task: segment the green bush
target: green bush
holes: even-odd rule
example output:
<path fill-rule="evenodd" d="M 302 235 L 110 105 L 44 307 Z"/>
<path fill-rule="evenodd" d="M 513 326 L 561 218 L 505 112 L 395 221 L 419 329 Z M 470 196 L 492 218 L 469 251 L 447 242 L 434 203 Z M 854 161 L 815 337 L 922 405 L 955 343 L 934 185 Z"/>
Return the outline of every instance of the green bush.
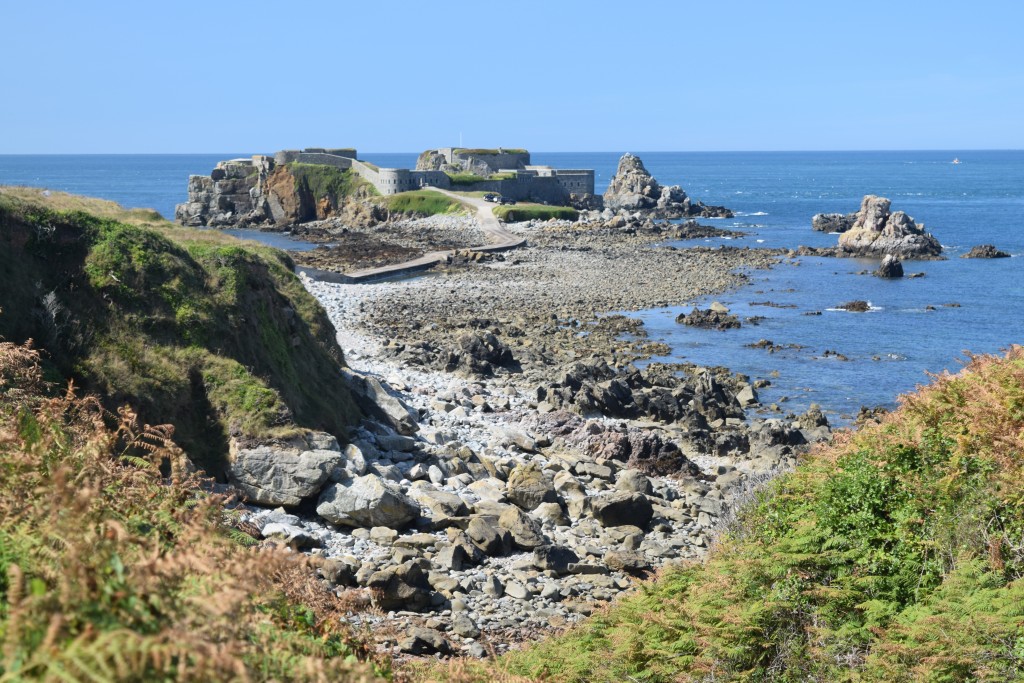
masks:
<path fill-rule="evenodd" d="M 536 219 L 541 220 L 555 219 L 575 221 L 579 215 L 578 211 L 570 207 L 549 206 L 536 204 L 499 205 L 492 210 L 501 222 L 518 222 Z"/>

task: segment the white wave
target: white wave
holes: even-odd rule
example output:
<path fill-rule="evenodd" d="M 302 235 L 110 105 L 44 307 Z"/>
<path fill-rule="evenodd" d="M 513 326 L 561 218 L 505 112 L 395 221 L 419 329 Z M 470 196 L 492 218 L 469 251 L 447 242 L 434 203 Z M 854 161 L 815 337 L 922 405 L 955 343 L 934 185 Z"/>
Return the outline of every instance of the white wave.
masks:
<path fill-rule="evenodd" d="M 756 242 L 758 243 L 762 243 L 766 240 L 761 239 L 757 239 Z"/>
<path fill-rule="evenodd" d="M 755 216 L 763 216 L 770 215 L 766 212 L 760 211 L 756 212 L 754 212 L 748 215 Z"/>

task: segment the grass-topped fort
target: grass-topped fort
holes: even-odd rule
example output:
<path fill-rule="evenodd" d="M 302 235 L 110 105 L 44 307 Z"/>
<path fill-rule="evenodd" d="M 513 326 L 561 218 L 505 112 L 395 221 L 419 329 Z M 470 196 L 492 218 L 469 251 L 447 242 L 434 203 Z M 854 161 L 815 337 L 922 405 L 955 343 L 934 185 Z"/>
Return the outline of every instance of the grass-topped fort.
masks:
<path fill-rule="evenodd" d="M 594 191 L 594 170 L 567 170 L 531 164 L 530 153 L 523 149 L 487 149 L 441 148 L 421 153 L 415 169 L 382 168 L 357 158 L 356 149 L 306 148 L 220 162 L 209 176 L 194 175 L 189 178 L 187 202 L 177 206 L 176 219 L 186 225 L 200 226 L 289 225 L 340 214 L 347 203 L 368 201 L 396 212 L 442 213 L 453 200 L 429 191 L 429 187 L 462 192 L 491 192 L 516 200 L 559 206 L 585 207 L 592 199 Z"/>

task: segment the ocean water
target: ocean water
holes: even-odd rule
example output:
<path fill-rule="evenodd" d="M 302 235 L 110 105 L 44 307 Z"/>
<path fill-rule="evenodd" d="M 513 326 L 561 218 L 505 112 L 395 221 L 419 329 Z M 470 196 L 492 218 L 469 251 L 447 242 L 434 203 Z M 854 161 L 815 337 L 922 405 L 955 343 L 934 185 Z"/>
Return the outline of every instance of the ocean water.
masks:
<path fill-rule="evenodd" d="M 858 273 L 876 268 L 877 262 L 843 259 L 801 258 L 768 271 L 754 271 L 749 286 L 715 297 L 741 317 L 764 316 L 762 323 L 724 332 L 696 330 L 674 323 L 676 315 L 689 307 L 641 312 L 651 337 L 667 341 L 673 352 L 665 359 L 726 366 L 757 379 L 769 379 L 773 384 L 761 392 L 762 399 L 797 411 L 816 401 L 839 423 L 862 406 L 893 405 L 897 395 L 929 380 L 927 374 L 959 369 L 965 351 L 987 354 L 1024 341 L 1024 166 L 1024 151 L 950 151 L 898 152 L 638 153 L 661 184 L 680 184 L 694 199 L 734 209 L 737 218 L 702 221 L 747 233 L 743 238 L 699 240 L 690 244 L 780 247 L 835 245 L 837 237 L 811 231 L 810 219 L 816 212 L 854 212 L 865 194 L 885 195 L 940 239 L 950 258 L 942 262 L 905 262 L 905 271 L 926 273 L 923 278 L 886 281 Z M 111 199 L 130 207 L 148 207 L 172 218 L 174 205 L 185 200 L 188 174 L 209 172 L 219 160 L 248 155 L 223 153 L 195 155 L 0 155 L 0 184 L 33 185 Z M 533 162 L 561 167 L 595 168 L 597 192 L 604 192 L 621 155 L 617 153 L 533 153 Z M 1014 255 L 1014 259 L 966 260 L 957 257 L 975 244 L 990 243 Z M 360 157 L 384 167 L 412 167 L 417 154 L 364 154 Z M 874 310 L 860 314 L 834 310 L 836 305 L 854 299 L 870 300 Z M 762 339 L 789 347 L 775 353 L 747 346 Z M 826 350 L 842 354 L 847 360 L 824 354 Z"/>

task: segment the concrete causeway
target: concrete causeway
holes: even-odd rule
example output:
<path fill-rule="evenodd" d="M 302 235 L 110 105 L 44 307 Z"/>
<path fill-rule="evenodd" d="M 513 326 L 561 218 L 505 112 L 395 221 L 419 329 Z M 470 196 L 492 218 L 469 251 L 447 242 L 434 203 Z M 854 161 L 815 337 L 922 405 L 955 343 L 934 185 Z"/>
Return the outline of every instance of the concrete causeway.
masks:
<path fill-rule="evenodd" d="M 410 261 L 341 274 L 309 268 L 300 268 L 301 271 L 316 279 L 332 282 L 356 284 L 402 276 L 426 270 L 446 261 L 456 250 L 444 250 L 431 252 Z M 476 209 L 476 217 L 480 227 L 488 238 L 488 244 L 468 248 L 474 251 L 485 252 L 501 252 L 524 246 L 527 241 L 507 230 L 493 213 L 494 204 L 489 203 L 480 198 L 464 196 L 443 189 L 430 187 L 424 189 L 446 195 L 466 205 Z"/>

